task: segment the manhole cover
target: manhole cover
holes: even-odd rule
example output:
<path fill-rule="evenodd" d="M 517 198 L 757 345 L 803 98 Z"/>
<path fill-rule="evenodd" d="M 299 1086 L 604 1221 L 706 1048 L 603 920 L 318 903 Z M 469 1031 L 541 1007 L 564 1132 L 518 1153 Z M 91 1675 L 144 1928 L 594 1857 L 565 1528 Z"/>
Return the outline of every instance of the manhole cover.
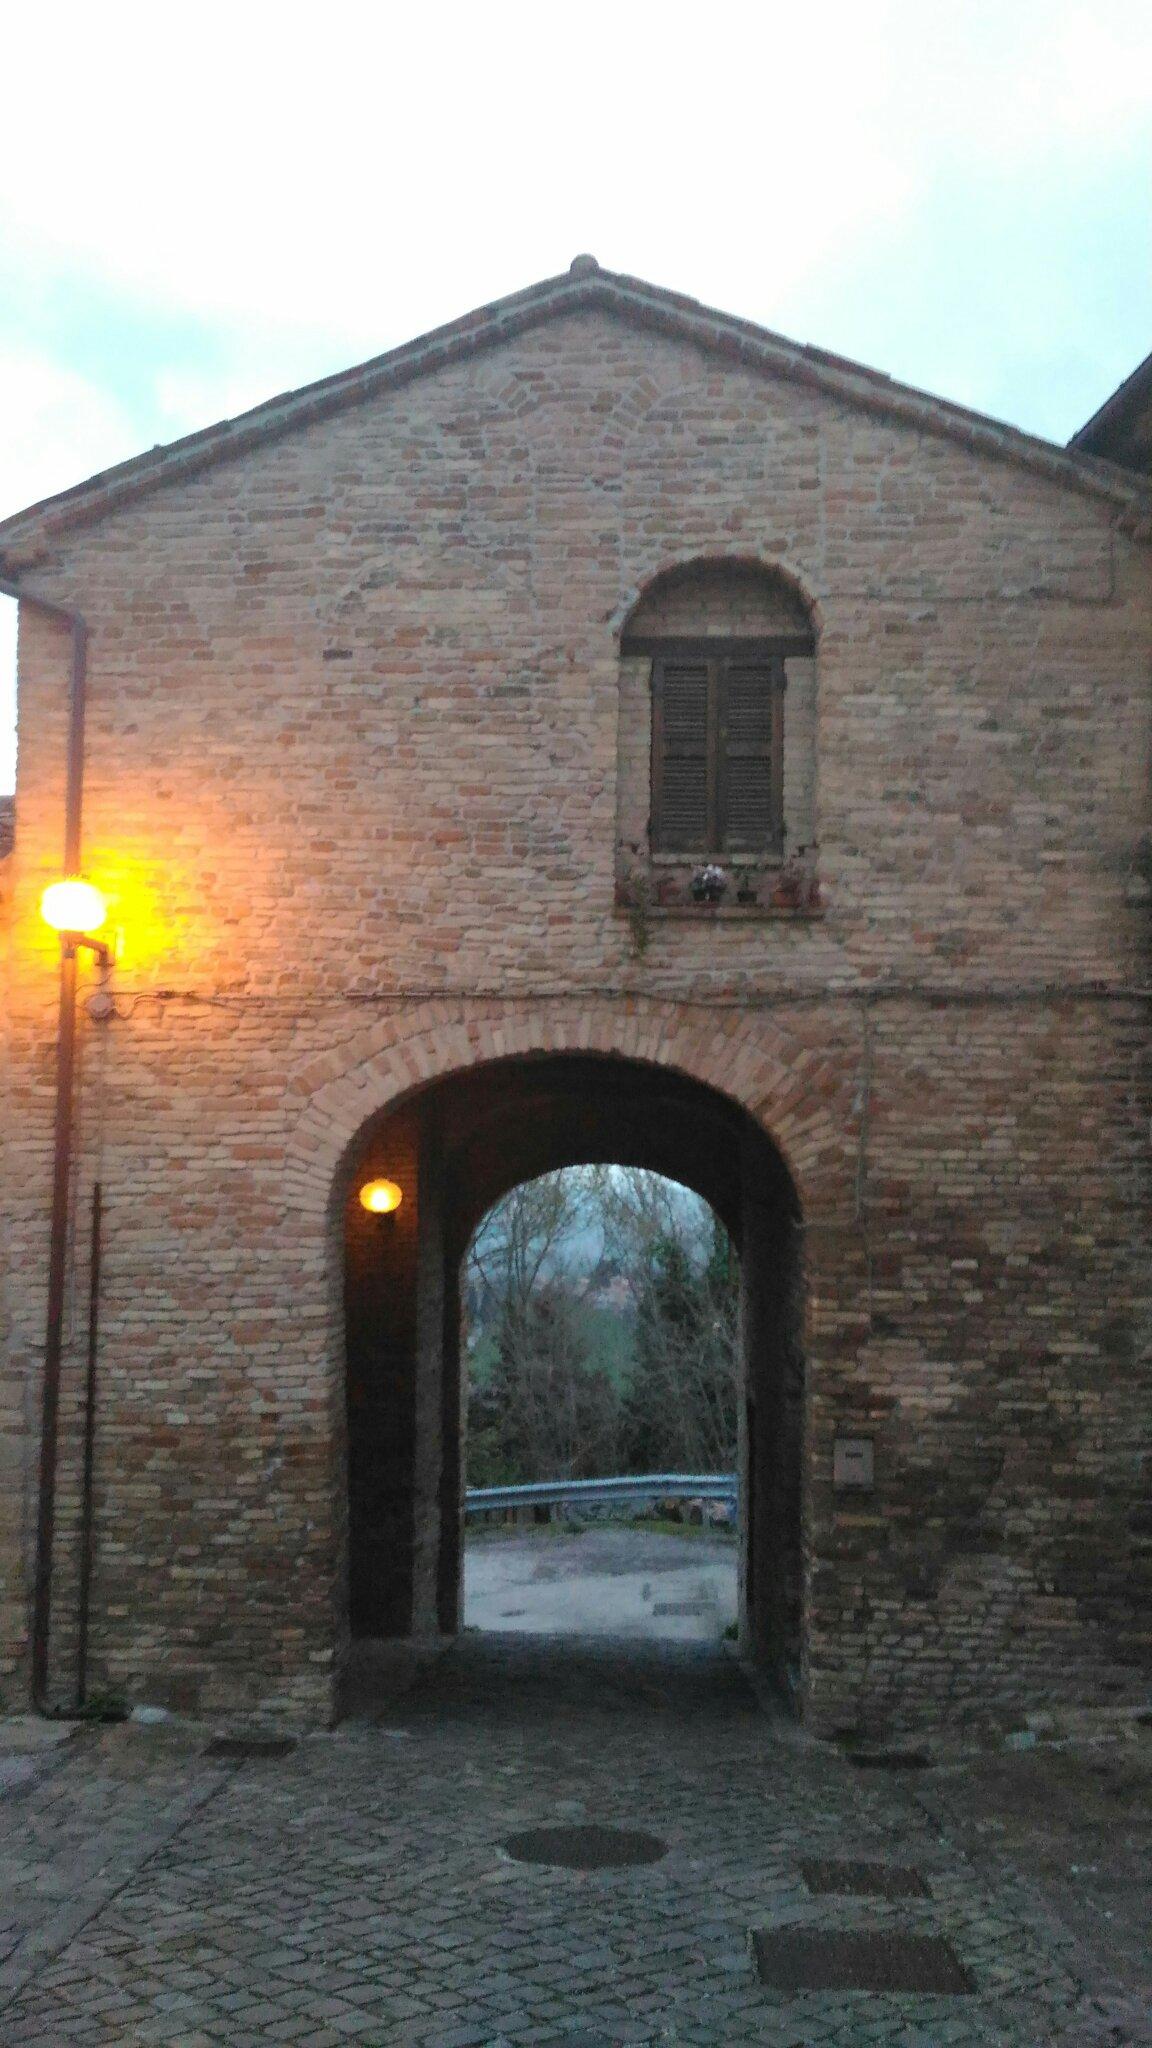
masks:
<path fill-rule="evenodd" d="M 517 1834 L 505 1840 L 502 1847 L 513 1860 L 576 1869 L 595 1869 L 647 1864 L 659 1860 L 667 1853 L 667 1844 L 647 1832 L 587 1824 L 544 1827 Z"/>
<path fill-rule="evenodd" d="M 210 1757 L 243 1760 L 278 1759 L 290 1754 L 297 1745 L 293 1738 L 217 1737 L 209 1743 L 204 1753 Z"/>
<path fill-rule="evenodd" d="M 878 1932 L 778 1930 L 753 1930 L 753 1949 L 759 1979 L 766 1987 L 783 1992 L 854 1990 L 947 1995 L 971 1993 L 976 1987 L 946 1939 Z"/>
<path fill-rule="evenodd" d="M 915 1867 L 887 1865 L 877 1862 L 828 1859 L 801 1859 L 799 1867 L 807 1889 L 815 1895 L 874 1896 L 891 1899 L 910 1897 L 930 1898 L 931 1894 L 922 1874 Z"/>

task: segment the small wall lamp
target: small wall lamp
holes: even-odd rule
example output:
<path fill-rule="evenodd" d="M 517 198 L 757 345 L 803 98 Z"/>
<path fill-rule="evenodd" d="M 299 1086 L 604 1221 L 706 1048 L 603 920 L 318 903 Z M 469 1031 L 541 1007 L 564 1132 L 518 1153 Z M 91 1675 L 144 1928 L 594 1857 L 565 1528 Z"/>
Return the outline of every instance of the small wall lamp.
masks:
<path fill-rule="evenodd" d="M 66 948 L 75 949 L 82 946 L 94 952 L 106 966 L 112 962 L 112 948 L 93 935 L 106 923 L 107 904 L 100 890 L 82 878 L 73 876 L 46 887 L 41 899 L 41 914 L 47 924 L 60 934 Z"/>
<path fill-rule="evenodd" d="M 403 1192 L 399 1184 L 389 1179 L 379 1178 L 366 1183 L 359 1189 L 359 1199 L 362 1206 L 371 1213 L 381 1215 L 392 1213 L 399 1208 L 403 1200 Z"/>

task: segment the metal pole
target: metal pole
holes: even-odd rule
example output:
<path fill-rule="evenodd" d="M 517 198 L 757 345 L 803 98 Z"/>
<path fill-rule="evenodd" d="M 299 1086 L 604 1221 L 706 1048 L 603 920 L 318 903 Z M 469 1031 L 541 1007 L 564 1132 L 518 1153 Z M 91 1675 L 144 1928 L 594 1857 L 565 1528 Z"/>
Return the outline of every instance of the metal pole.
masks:
<path fill-rule="evenodd" d="M 75 1054 L 77 961 L 75 943 L 65 940 L 61 952 L 53 1171 L 39 1473 L 39 1492 L 31 1655 L 32 1697 L 38 1709 L 47 1707 L 48 1657 L 52 1587 L 58 1424 L 69 1223 Z"/>
<path fill-rule="evenodd" d="M 76 1702 L 79 1708 L 86 1704 L 90 1599 L 94 1546 L 94 1456 L 97 1379 L 98 1331 L 102 1231 L 102 1184 L 97 1180 L 93 1189 L 90 1246 L 86 1374 L 82 1482 L 78 1610 Z"/>

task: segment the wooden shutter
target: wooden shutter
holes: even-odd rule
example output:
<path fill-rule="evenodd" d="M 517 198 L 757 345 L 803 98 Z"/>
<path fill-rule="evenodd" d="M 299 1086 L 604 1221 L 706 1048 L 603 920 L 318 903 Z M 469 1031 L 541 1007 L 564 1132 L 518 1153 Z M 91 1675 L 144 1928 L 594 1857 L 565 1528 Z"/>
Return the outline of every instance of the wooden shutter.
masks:
<path fill-rule="evenodd" d="M 658 850 L 706 851 L 713 843 L 715 828 L 715 778 L 711 768 L 715 754 L 715 706 L 710 684 L 713 665 L 703 659 L 657 658 L 653 668 L 652 844 Z"/>
<path fill-rule="evenodd" d="M 658 851 L 704 854 L 780 852 L 783 840 L 782 793 L 784 656 L 761 649 L 714 651 L 704 646 L 656 655 L 653 672 L 652 845 Z"/>
<path fill-rule="evenodd" d="M 717 850 L 729 852 L 777 851 L 782 843 L 783 660 L 778 657 L 751 658 L 729 657 L 718 663 Z"/>

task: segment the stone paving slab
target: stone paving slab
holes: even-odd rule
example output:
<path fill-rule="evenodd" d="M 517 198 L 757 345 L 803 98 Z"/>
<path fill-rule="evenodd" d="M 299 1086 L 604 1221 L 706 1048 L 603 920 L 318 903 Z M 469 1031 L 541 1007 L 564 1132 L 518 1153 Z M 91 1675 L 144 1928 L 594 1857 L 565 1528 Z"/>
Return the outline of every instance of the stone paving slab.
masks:
<path fill-rule="evenodd" d="M 6 2048 L 300 2044 L 300 2048 L 495 2048 L 499 2045 L 820 2048 L 868 2042 L 879 2047 L 1146 2048 L 1152 2032 L 1138 1982 L 1097 1962 L 1044 1886 L 1034 1884 L 1000 1837 L 992 1851 L 964 1806 L 959 1774 L 860 1775 L 837 1753 L 760 1711 L 731 1660 L 691 1648 L 468 1637 L 383 1714 L 304 1739 L 286 1759 L 223 1763 L 204 1756 L 209 1730 L 125 1726 L 66 1745 L 41 1784 L 0 1805 L 0 1885 L 11 1904 L 9 1952 L 0 1968 L 0 2039 Z M 757 1981 L 749 1932 L 766 1927 L 944 1937 L 974 1979 L 973 1995 L 769 1991 Z M 590 1871 L 512 1862 L 501 1843 L 523 1828 L 578 1821 L 647 1829 L 669 1844 L 659 1863 Z M 929 1898 L 812 1896 L 800 1867 L 810 1857 L 914 1864 L 927 1879 Z"/>
<path fill-rule="evenodd" d="M 612 1525 L 573 1534 L 541 1532 L 471 1536 L 465 1551 L 465 1612 L 480 1629 L 496 1633 L 625 1635 L 636 1639 L 718 1644 L 738 1616 L 738 1552 L 734 1537 L 703 1531 L 677 1536 Z"/>

